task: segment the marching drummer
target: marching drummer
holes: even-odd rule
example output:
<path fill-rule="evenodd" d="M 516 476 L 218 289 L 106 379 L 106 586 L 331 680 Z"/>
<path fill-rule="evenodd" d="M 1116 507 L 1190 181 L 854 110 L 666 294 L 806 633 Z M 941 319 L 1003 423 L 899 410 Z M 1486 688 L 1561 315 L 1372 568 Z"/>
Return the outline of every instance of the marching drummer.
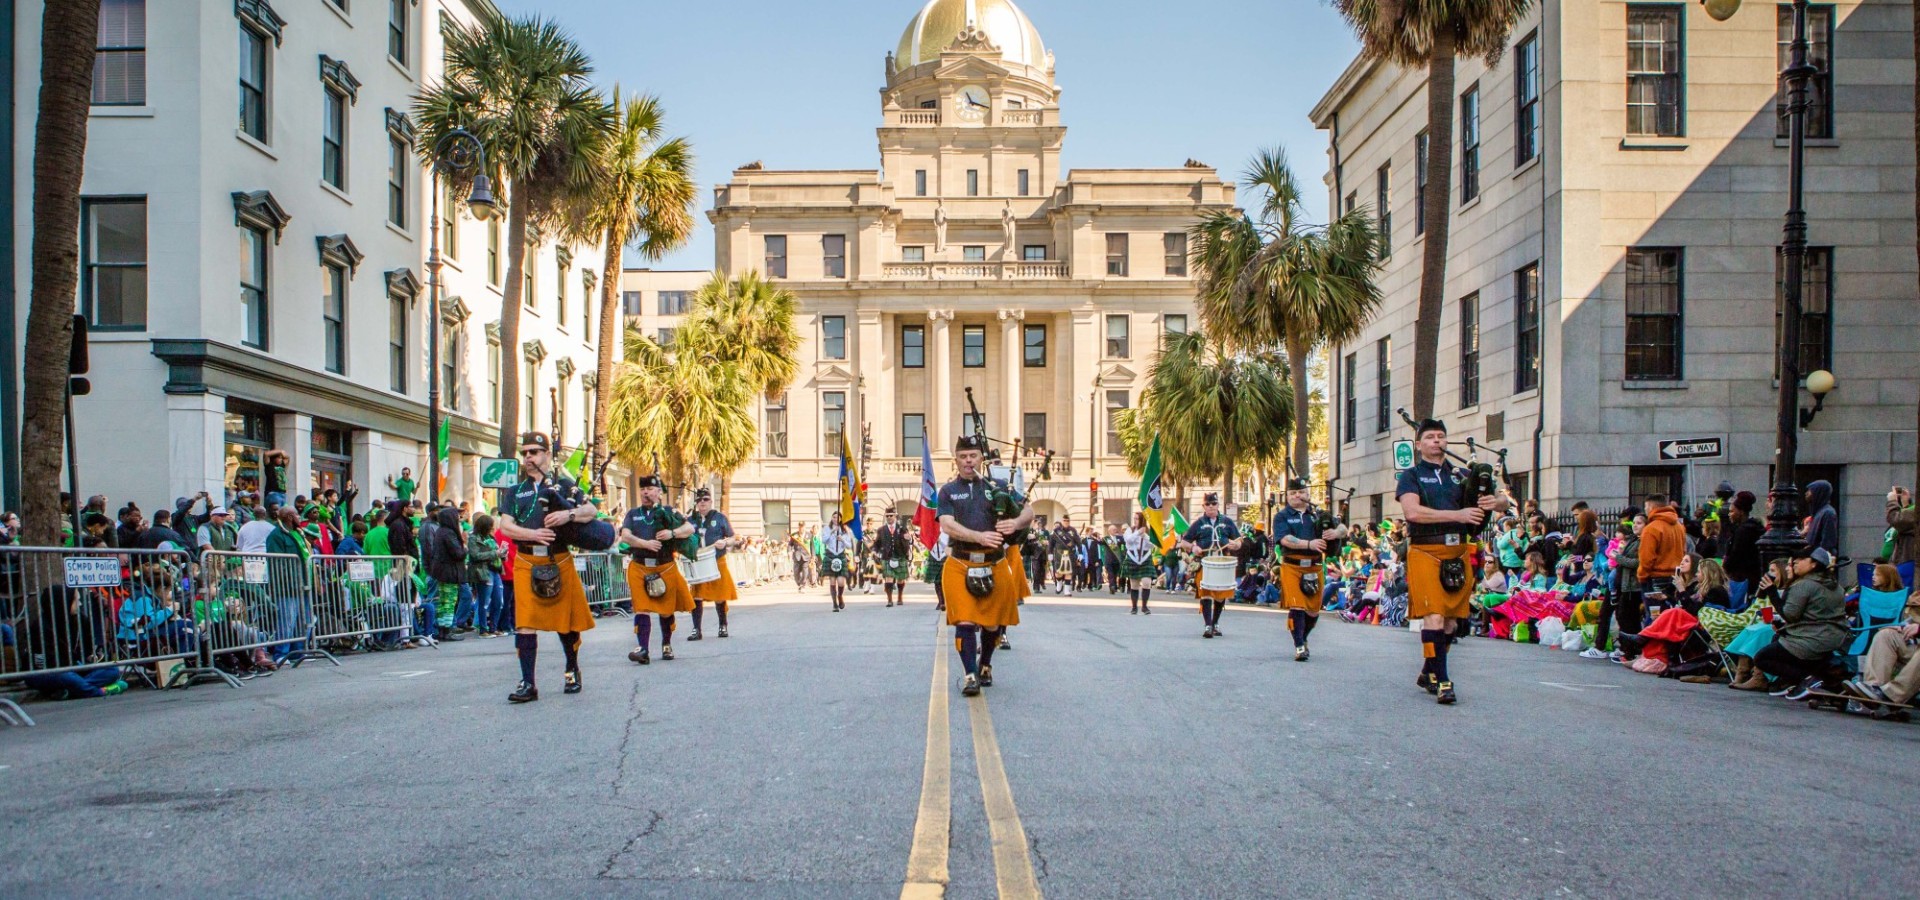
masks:
<path fill-rule="evenodd" d="M 1344 525 L 1321 529 L 1318 516 L 1309 504 L 1309 485 L 1305 479 L 1296 477 L 1288 481 L 1286 505 L 1275 513 L 1272 523 L 1272 531 L 1278 543 L 1277 553 L 1280 563 L 1281 596 L 1288 611 L 1290 630 L 1295 648 L 1295 661 L 1304 662 L 1309 658 L 1308 638 L 1322 611 L 1322 568 L 1329 541 L 1341 540 L 1347 535 Z"/>
<path fill-rule="evenodd" d="M 834 612 L 845 609 L 845 592 L 851 575 L 857 543 L 849 527 L 844 524 L 839 513 L 835 512 L 832 516 L 826 533 L 822 539 L 822 572 L 827 576 Z"/>
<path fill-rule="evenodd" d="M 629 561 L 626 572 L 634 617 L 633 621 L 637 647 L 628 654 L 629 660 L 640 665 L 650 664 L 651 615 L 658 617 L 661 633 L 661 659 L 674 660 L 671 640 L 677 612 L 695 609 L 692 594 L 675 560 L 675 545 L 694 532 L 694 526 L 671 507 L 662 502 L 663 483 L 658 475 L 645 475 L 639 479 L 640 505 L 629 510 L 623 520 L 618 538 L 628 546 Z"/>
<path fill-rule="evenodd" d="M 1238 526 L 1234 521 L 1220 515 L 1220 499 L 1217 493 L 1207 493 L 1203 499 L 1203 515 L 1192 522 L 1178 545 L 1202 563 L 1202 581 L 1195 583 L 1194 590 L 1204 622 L 1203 638 L 1222 636 L 1218 626 L 1219 619 L 1236 588 L 1231 577 L 1224 588 L 1206 588 L 1204 569 L 1207 557 L 1232 554 L 1239 550 L 1243 542 Z"/>
<path fill-rule="evenodd" d="M 1475 548 L 1473 540 L 1490 512 L 1504 512 L 1511 504 L 1505 496 L 1480 496 L 1474 505 L 1463 504 L 1462 495 L 1471 473 L 1452 465 L 1446 458 L 1447 432 L 1444 423 L 1430 417 L 1417 424 L 1415 445 L 1419 457 L 1413 466 L 1399 473 L 1395 494 L 1402 506 L 1410 535 L 1406 565 L 1409 592 L 1409 619 L 1419 619 L 1424 664 L 1416 685 L 1435 695 L 1439 704 L 1454 704 L 1457 698 L 1447 668 L 1447 653 L 1454 624 L 1468 619 L 1475 580 L 1471 558 Z"/>
<path fill-rule="evenodd" d="M 910 567 L 910 549 L 907 534 L 900 525 L 895 510 L 889 509 L 885 515 L 885 523 L 875 534 L 872 547 L 879 564 L 879 573 L 883 588 L 887 596 L 887 606 L 905 605 L 904 590 Z"/>
<path fill-rule="evenodd" d="M 990 481 L 981 470 L 986 442 L 981 436 L 963 435 L 956 443 L 955 458 L 958 474 L 938 490 L 937 511 L 942 533 L 951 538 L 951 551 L 942 569 L 943 594 L 947 603 L 947 622 L 956 628 L 956 646 L 965 672 L 962 695 L 973 696 L 992 683 L 992 656 L 1007 628 L 1018 623 L 1023 574 L 1012 569 L 1005 552 L 1009 537 L 1025 528 L 1035 516 L 1031 506 L 1007 485 Z"/>
<path fill-rule="evenodd" d="M 692 628 L 688 641 L 702 640 L 703 605 L 710 600 L 714 605 L 718 622 L 718 638 L 728 638 L 728 604 L 737 598 L 737 589 L 726 560 L 728 550 L 740 543 L 725 515 L 713 509 L 712 493 L 704 487 L 695 493 L 695 509 L 689 520 L 703 548 L 713 547 L 719 577 L 690 586 L 693 599 Z"/>

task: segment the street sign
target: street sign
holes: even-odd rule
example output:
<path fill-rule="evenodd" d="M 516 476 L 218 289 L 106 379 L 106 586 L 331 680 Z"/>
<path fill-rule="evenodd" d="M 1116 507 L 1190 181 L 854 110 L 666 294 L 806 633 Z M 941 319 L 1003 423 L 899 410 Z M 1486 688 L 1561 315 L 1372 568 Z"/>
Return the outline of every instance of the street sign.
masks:
<path fill-rule="evenodd" d="M 482 460 L 480 479 L 481 487 L 492 489 L 505 489 L 515 487 L 519 480 L 519 462 L 515 459 L 499 459 L 491 458 Z"/>
<path fill-rule="evenodd" d="M 1708 438 L 1676 439 L 1660 440 L 1658 444 L 1660 458 L 1664 460 L 1691 460 L 1720 458 L 1725 450 L 1722 439 L 1718 437 Z"/>
<path fill-rule="evenodd" d="M 116 587 L 122 584 L 120 563 L 117 557 L 68 557 L 64 559 L 66 588 Z"/>
<path fill-rule="evenodd" d="M 1411 468 L 1415 461 L 1413 442 L 1409 440 L 1396 440 L 1393 445 L 1393 465 L 1395 469 L 1404 469 Z"/>

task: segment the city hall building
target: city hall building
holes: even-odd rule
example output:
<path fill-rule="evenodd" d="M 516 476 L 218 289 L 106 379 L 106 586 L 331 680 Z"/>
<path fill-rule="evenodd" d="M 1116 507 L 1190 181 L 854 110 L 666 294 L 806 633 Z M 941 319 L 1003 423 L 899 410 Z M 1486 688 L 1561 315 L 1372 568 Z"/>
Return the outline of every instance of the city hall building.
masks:
<path fill-rule="evenodd" d="M 1124 522 L 1137 490 L 1114 428 L 1114 413 L 1137 404 L 1162 336 L 1196 326 L 1187 232 L 1202 214 L 1231 208 L 1235 191 L 1212 168 L 1195 162 L 1173 168 L 1060 169 L 1065 134 L 1053 58 L 1027 15 L 1007 0 L 931 0 L 912 18 L 886 63 L 878 132 L 880 168 L 791 172 L 751 162 L 714 189 L 715 268 L 733 276 L 755 269 L 798 295 L 802 335 L 799 377 L 786 394 L 754 411 L 762 433 L 761 451 L 733 478 L 732 516 L 744 531 L 774 533 L 821 522 L 833 504 L 842 441 L 850 441 L 856 460 L 870 436 L 870 507 L 911 509 L 919 495 L 922 448 L 930 446 L 939 478 L 949 477 L 952 442 L 969 427 L 969 388 L 985 432 L 998 441 L 1019 441 L 1039 514 Z M 1040 481 L 1035 453 L 1053 450 L 1049 479 Z"/>
<path fill-rule="evenodd" d="M 1765 497 L 1775 445 L 1775 367 L 1788 149 L 1778 73 L 1786 58 L 1791 7 L 1750 1 L 1728 22 L 1715 22 L 1695 3 L 1588 0 L 1535 4 L 1495 66 L 1464 57 L 1457 64 L 1450 237 L 1434 410 L 1456 437 L 1507 449 L 1519 491 L 1554 511 L 1582 499 L 1609 508 L 1661 492 L 1701 502 L 1724 480 Z M 1805 272 L 1800 369 L 1832 371 L 1838 385 L 1800 439 L 1798 482 L 1826 479 L 1836 485 L 1845 552 L 1864 560 L 1880 552 L 1884 497 L 1892 484 L 1914 485 L 1920 306 L 1916 301 L 1912 4 L 1890 0 L 1844 0 L 1812 6 L 1813 78 L 1805 173 L 1810 248 Z M 1352 515 L 1368 520 L 1394 515 L 1392 443 L 1411 436 L 1394 409 L 1411 405 L 1412 347 L 1423 247 L 1427 108 L 1425 72 L 1361 58 L 1352 63 L 1314 108 L 1311 120 L 1328 134 L 1330 205 L 1370 210 L 1389 239 L 1380 279 L 1386 306 L 1359 339 L 1333 350 L 1329 416 L 1334 474 L 1356 493 Z M 1670 441 L 1719 441 L 1723 455 L 1685 462 Z"/>

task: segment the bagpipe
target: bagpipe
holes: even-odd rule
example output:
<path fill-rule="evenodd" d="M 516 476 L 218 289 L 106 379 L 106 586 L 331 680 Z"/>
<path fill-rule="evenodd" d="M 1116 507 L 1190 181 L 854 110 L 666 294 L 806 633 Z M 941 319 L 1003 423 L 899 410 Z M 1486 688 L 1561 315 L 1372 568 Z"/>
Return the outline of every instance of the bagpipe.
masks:
<path fill-rule="evenodd" d="M 1337 501 L 1335 495 L 1338 490 L 1333 480 L 1328 480 L 1327 485 L 1327 506 L 1323 508 L 1315 506 L 1309 500 L 1309 510 L 1314 514 L 1316 534 L 1321 534 L 1341 527 L 1343 523 L 1333 510 Z M 1327 539 L 1325 554 L 1326 559 L 1337 560 L 1345 547 L 1346 538 Z M 1349 498 L 1355 493 L 1356 489 L 1345 489 Z"/>
<path fill-rule="evenodd" d="M 1449 442 L 1449 447 L 1464 443 L 1470 453 L 1465 458 L 1449 449 L 1442 451 L 1450 458 L 1461 464 L 1467 471 L 1468 477 L 1460 483 L 1459 508 L 1466 509 L 1476 507 L 1481 497 L 1499 497 L 1510 486 L 1511 478 L 1506 466 L 1506 449 L 1496 450 L 1477 443 L 1472 437 L 1463 442 Z M 1403 407 L 1395 410 L 1409 427 L 1415 429 L 1418 438 L 1418 425 Z M 1497 473 L 1495 464 L 1479 460 L 1479 453 L 1483 448 L 1494 454 L 1498 462 Z"/>
<path fill-rule="evenodd" d="M 1020 517 L 1027 503 L 1024 473 L 1019 466 L 1020 442 L 999 440 L 984 434 L 984 419 L 975 402 L 972 388 L 967 386 L 964 390 L 974 435 L 990 445 L 984 454 L 987 465 L 986 488 L 996 522 Z M 1023 529 L 1007 537 L 1007 545 L 1019 545 L 1027 542 L 1029 529 Z M 1000 454 L 993 444 L 1012 447 L 1011 462 L 1002 463 Z M 1045 479 L 1051 476 L 1048 470 L 1053 452 L 1048 450 L 1044 456 L 1040 478 Z"/>

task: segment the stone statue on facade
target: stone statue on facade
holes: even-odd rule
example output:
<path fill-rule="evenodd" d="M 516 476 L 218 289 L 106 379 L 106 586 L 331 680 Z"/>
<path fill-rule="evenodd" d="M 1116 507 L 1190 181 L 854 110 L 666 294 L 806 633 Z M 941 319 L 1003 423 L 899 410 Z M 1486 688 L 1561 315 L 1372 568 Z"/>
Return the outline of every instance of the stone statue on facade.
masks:
<path fill-rule="evenodd" d="M 944 252 L 946 242 L 948 217 L 942 200 L 937 206 L 934 214 L 935 236 L 935 249 L 937 253 Z"/>
<path fill-rule="evenodd" d="M 1001 220 L 1006 258 L 1011 261 L 1016 250 L 1017 224 L 1016 216 L 1009 199 L 1003 206 Z"/>

